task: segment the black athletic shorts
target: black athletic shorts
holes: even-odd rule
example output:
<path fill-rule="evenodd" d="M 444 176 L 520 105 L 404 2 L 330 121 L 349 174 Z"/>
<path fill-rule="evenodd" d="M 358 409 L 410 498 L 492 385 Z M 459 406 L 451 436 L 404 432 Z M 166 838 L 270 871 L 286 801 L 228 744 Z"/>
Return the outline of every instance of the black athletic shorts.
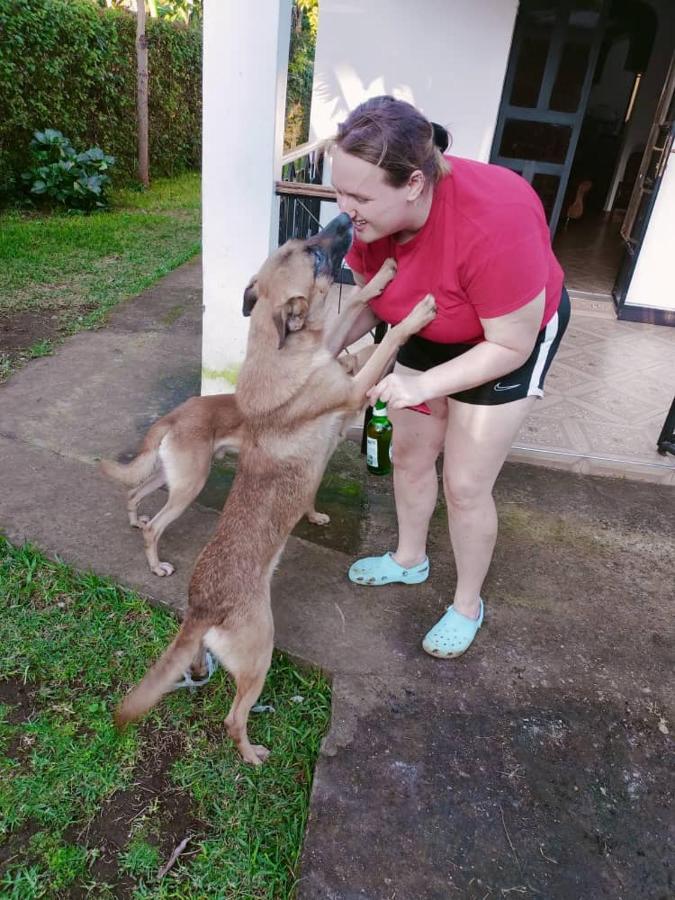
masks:
<path fill-rule="evenodd" d="M 570 303 L 567 290 L 563 287 L 559 308 L 547 325 L 540 331 L 530 357 L 519 368 L 497 379 L 467 390 L 449 395 L 455 400 L 477 405 L 498 405 L 531 396 L 542 396 L 545 377 L 569 322 L 570 314 Z M 477 345 L 468 343 L 440 344 L 413 335 L 398 352 L 397 360 L 401 365 L 420 371 L 425 371 L 457 357 L 470 350 Z"/>

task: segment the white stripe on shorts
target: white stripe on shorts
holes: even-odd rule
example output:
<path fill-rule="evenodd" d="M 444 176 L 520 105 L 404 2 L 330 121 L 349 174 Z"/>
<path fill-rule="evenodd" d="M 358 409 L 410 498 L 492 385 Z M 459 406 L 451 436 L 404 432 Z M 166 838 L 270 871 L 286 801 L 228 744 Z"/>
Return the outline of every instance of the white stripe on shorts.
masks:
<path fill-rule="evenodd" d="M 559 318 L 557 311 L 547 325 L 542 343 L 541 343 L 528 387 L 527 396 L 543 396 L 544 392 L 539 386 L 539 382 L 549 353 L 558 331 Z"/>

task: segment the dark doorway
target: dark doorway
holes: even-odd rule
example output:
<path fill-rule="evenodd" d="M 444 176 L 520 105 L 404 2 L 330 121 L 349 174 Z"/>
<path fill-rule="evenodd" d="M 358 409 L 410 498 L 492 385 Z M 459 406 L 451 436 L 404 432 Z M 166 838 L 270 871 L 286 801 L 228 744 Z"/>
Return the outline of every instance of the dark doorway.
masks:
<path fill-rule="evenodd" d="M 492 161 L 516 171 L 529 181 L 541 197 L 553 234 L 560 216 L 581 129 L 604 30 L 607 0 L 523 0 L 519 10 L 491 156 Z"/>
<path fill-rule="evenodd" d="M 665 0 L 521 0 L 490 160 L 519 172 L 530 182 L 541 197 L 554 238 L 554 248 L 566 272 L 568 285 L 574 293 L 609 299 L 628 250 L 620 232 L 641 165 L 651 124 L 669 64 L 661 43 L 660 57 L 654 59 L 653 50 L 659 28 L 671 28 L 675 19 Z"/>
<path fill-rule="evenodd" d="M 627 251 L 620 229 L 636 179 L 644 149 L 643 141 L 629 145 L 631 124 L 644 99 L 641 88 L 650 60 L 658 22 L 654 9 L 642 0 L 613 0 L 608 7 L 604 32 L 562 210 L 560 224 L 555 237 L 555 250 L 565 270 L 569 287 L 586 295 L 609 298 Z"/>

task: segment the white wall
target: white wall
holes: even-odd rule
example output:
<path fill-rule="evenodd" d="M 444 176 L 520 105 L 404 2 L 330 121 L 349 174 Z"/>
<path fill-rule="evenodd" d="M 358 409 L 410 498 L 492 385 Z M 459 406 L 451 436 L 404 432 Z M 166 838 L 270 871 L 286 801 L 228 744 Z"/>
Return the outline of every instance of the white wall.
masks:
<path fill-rule="evenodd" d="M 310 140 L 329 138 L 348 112 L 368 97 L 386 93 L 413 103 L 431 119 L 448 127 L 453 137 L 451 153 L 485 161 L 489 158 L 517 10 L 517 0 L 327 0 L 320 0 L 318 33 L 311 114 Z"/>
<path fill-rule="evenodd" d="M 291 0 L 265 0 L 264 13 L 254 4 L 232 2 L 228 0 L 206 0 L 204 7 L 203 132 L 202 203 L 203 225 L 203 275 L 204 305 L 202 351 L 202 394 L 233 391 L 240 364 L 244 356 L 249 322 L 241 314 L 243 293 L 248 281 L 278 242 L 278 203 L 273 185 L 281 170 L 284 110 L 290 31 Z"/>
<path fill-rule="evenodd" d="M 675 310 L 675 149 L 670 154 L 669 160 L 658 194 L 626 298 L 626 304 L 670 310 Z"/>

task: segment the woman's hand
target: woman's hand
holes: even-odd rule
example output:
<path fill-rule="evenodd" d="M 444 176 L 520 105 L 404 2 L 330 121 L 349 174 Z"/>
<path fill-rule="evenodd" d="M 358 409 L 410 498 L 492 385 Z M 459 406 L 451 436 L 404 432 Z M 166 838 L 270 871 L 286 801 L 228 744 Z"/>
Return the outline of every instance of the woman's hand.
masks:
<path fill-rule="evenodd" d="M 372 407 L 378 399 L 387 403 L 391 409 L 400 409 L 421 404 L 427 398 L 427 394 L 424 390 L 421 375 L 409 375 L 393 373 L 388 375 L 366 393 Z"/>

